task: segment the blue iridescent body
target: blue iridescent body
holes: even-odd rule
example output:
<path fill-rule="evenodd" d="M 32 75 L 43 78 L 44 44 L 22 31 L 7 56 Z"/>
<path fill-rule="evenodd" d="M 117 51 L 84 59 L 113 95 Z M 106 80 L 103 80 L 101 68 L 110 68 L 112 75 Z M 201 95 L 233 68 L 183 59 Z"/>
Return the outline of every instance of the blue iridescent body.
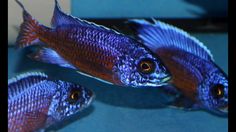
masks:
<path fill-rule="evenodd" d="M 163 85 L 168 81 L 170 77 L 169 73 L 158 57 L 142 44 L 131 38 L 106 27 L 99 25 L 70 16 L 61 11 L 57 2 L 56 2 L 53 17 L 51 22 L 52 24 L 52 28 L 46 27 L 40 24 L 35 20 L 31 16 L 24 8 L 22 4 L 18 2 L 23 9 L 24 22 L 21 26 L 21 30 L 18 37 L 17 42 L 20 47 L 24 47 L 36 44 L 39 41 L 45 43 L 44 48 L 39 49 L 39 51 L 31 55 L 31 58 L 43 62 L 56 64 L 65 67 L 74 69 L 82 73 L 100 80 L 117 85 L 137 87 L 144 86 L 158 86 Z"/>
<path fill-rule="evenodd" d="M 140 40 L 163 60 L 163 62 L 169 70 L 172 75 L 172 79 L 170 81 L 171 86 L 168 86 L 167 91 L 179 91 L 182 95 L 177 98 L 173 105 L 186 108 L 193 109 L 206 109 L 216 114 L 223 115 L 227 115 L 228 109 L 228 78 L 226 74 L 215 64 L 213 57 L 209 50 L 201 42 L 184 31 L 168 24 L 158 21 L 154 20 L 153 24 L 147 21 L 143 20 L 130 20 L 130 23 L 134 23 L 134 29 L 137 33 Z"/>
<path fill-rule="evenodd" d="M 59 80 L 53 80 L 49 79 L 47 75 L 39 72 L 30 72 L 21 74 L 9 80 L 8 81 L 8 132 L 16 132 L 35 131 L 44 129 L 67 118 L 69 118 L 83 109 L 89 106 L 94 96 L 92 91 L 79 85 L 74 84 L 67 82 Z"/>

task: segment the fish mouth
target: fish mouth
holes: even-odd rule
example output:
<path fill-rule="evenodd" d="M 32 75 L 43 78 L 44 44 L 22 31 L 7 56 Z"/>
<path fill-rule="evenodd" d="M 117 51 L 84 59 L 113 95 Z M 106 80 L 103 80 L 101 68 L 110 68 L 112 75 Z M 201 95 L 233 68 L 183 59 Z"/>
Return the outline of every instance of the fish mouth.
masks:
<path fill-rule="evenodd" d="M 94 100 L 96 96 L 93 91 L 89 91 L 88 93 L 89 99 L 88 97 L 88 101 L 85 102 L 82 106 L 82 110 L 90 106 L 93 101 Z"/>
<path fill-rule="evenodd" d="M 228 106 L 226 107 L 215 109 L 213 109 L 210 111 L 214 113 L 212 114 L 215 114 L 219 116 L 226 117 L 228 116 Z"/>
<path fill-rule="evenodd" d="M 96 96 L 94 93 L 89 100 L 87 104 L 88 106 L 93 102 L 91 101 L 95 100 Z"/>
<path fill-rule="evenodd" d="M 160 83 L 166 83 L 171 80 L 171 76 L 169 75 L 167 75 L 167 76 L 161 79 Z"/>
<path fill-rule="evenodd" d="M 90 98 L 89 99 L 85 105 L 85 107 L 88 107 L 93 101 L 96 97 L 96 96 L 92 90 L 88 93 L 88 94 Z"/>
<path fill-rule="evenodd" d="M 226 114 L 228 113 L 228 106 L 227 106 L 223 108 L 220 108 L 219 111 Z"/>
<path fill-rule="evenodd" d="M 161 86 L 168 85 L 168 82 L 171 78 L 171 76 L 167 76 L 160 79 L 157 79 L 149 81 L 150 82 L 145 83 L 145 86 L 153 87 L 157 87 Z"/>

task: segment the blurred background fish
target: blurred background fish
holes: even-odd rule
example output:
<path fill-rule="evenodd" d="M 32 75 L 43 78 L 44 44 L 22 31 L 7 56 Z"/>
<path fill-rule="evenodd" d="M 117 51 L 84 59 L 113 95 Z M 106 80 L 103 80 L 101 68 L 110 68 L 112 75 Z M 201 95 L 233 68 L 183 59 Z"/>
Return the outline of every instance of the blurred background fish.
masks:
<path fill-rule="evenodd" d="M 16 1 L 23 9 L 23 14 L 24 22 L 22 23 L 20 32 L 17 41 L 18 47 L 26 47 L 32 45 L 39 45 L 43 46 L 42 42 L 45 42 L 44 47 L 39 49 L 36 53 L 30 55 L 30 57 L 36 60 L 48 63 L 51 63 L 59 65 L 63 67 L 71 68 L 77 70 L 82 74 L 101 80 L 105 82 L 123 86 L 130 86 L 134 87 L 143 86 L 157 86 L 164 85 L 170 78 L 169 72 L 158 58 L 150 50 L 140 43 L 129 37 L 108 28 L 76 18 L 66 14 L 61 11 L 56 0 L 55 1 L 55 5 L 54 12 L 51 23 L 52 24 L 52 28 L 47 27 L 38 23 L 24 8 L 20 2 L 16 0 Z"/>
<path fill-rule="evenodd" d="M 180 91 L 182 95 L 179 96 L 173 104 L 178 107 L 182 107 L 192 109 L 198 109 L 200 108 L 209 110 L 214 113 L 220 115 L 227 115 L 228 111 L 228 78 L 226 74 L 214 63 L 213 57 L 209 50 L 201 42 L 184 31 L 168 24 L 159 21 L 153 20 L 154 24 L 144 20 L 133 19 L 129 21 L 133 26 L 131 25 L 136 32 L 140 40 L 163 60 L 164 63 L 170 71 L 172 78 L 170 82 L 172 86 L 165 87 L 168 92 L 177 93 Z"/>
<path fill-rule="evenodd" d="M 39 72 L 27 72 L 19 75 L 9 80 L 8 81 L 8 132 L 30 132 L 39 130 L 43 130 L 48 127 L 61 121 L 71 117 L 83 109 L 89 106 L 94 98 L 94 95 L 92 91 L 79 85 L 59 80 L 53 80 L 49 79 L 47 75 L 43 73 Z"/>

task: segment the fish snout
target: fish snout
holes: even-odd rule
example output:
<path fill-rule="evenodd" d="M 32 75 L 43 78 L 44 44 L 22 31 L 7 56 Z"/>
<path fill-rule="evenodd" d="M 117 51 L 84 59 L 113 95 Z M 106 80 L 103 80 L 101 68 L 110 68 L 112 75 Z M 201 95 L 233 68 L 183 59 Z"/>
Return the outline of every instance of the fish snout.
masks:
<path fill-rule="evenodd" d="M 228 106 L 218 109 L 220 110 L 220 112 L 224 113 L 228 113 Z"/>
<path fill-rule="evenodd" d="M 159 72 L 158 78 L 160 79 L 160 83 L 164 83 L 169 81 L 171 78 L 171 74 L 167 68 L 163 65 L 164 66 L 161 66 L 157 69 L 159 69 L 158 73 Z"/>
<path fill-rule="evenodd" d="M 86 96 L 87 100 L 86 98 L 87 101 L 86 106 L 89 106 L 95 98 L 95 95 L 93 91 L 91 90 L 87 90 L 87 95 Z"/>
<path fill-rule="evenodd" d="M 170 81 L 171 79 L 171 75 L 168 73 L 166 73 L 164 77 L 160 79 L 162 80 L 159 82 L 163 83 L 166 83 Z"/>

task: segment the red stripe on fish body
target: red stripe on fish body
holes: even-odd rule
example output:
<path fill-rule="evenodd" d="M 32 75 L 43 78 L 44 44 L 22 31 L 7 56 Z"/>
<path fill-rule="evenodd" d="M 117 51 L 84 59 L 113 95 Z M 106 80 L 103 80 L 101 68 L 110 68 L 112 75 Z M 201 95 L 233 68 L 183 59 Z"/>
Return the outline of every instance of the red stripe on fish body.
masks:
<path fill-rule="evenodd" d="M 63 27 L 59 27 L 55 29 L 48 30 L 46 29 L 42 30 L 37 34 L 40 34 L 40 40 L 48 44 L 52 48 L 59 54 L 69 62 L 75 66 L 80 70 L 84 72 L 111 82 L 116 83 L 120 82 L 114 82 L 113 76 L 112 69 L 115 63 L 116 59 L 119 55 L 123 54 L 124 50 L 128 49 L 120 46 L 119 46 L 121 42 L 126 43 L 127 39 L 120 35 L 109 32 L 100 31 L 96 29 L 85 27 L 77 27 L 73 25 Z M 129 47 L 128 45 L 125 46 Z"/>

